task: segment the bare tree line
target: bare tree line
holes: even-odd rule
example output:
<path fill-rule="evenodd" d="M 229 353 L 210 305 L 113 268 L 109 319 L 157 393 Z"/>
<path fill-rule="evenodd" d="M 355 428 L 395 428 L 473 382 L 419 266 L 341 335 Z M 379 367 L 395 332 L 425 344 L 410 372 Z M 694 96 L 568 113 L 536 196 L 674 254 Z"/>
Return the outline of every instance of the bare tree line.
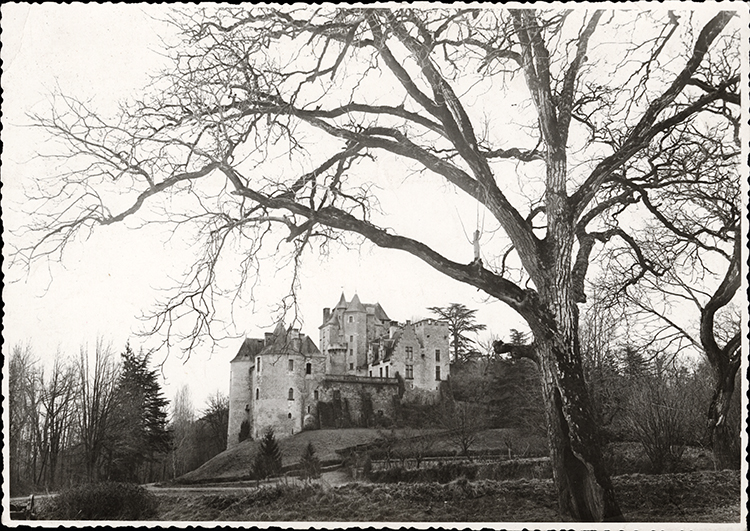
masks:
<path fill-rule="evenodd" d="M 7 401 L 10 486 L 12 494 L 58 489 L 77 484 L 122 478 L 116 463 L 128 449 L 124 447 L 138 437 L 122 387 L 122 364 L 110 346 L 100 339 L 96 343 L 92 353 L 87 346 L 82 346 L 77 357 L 68 359 L 58 352 L 50 366 L 45 367 L 29 345 L 14 345 L 6 358 L 8 385 Z M 228 402 L 225 396 L 218 393 L 209 398 L 205 410 L 198 419 L 184 398 L 169 423 L 168 432 L 179 434 L 181 438 L 173 440 L 166 451 L 159 451 L 148 457 L 142 450 L 134 450 L 141 465 L 137 466 L 129 480 L 143 482 L 170 479 L 191 470 L 225 449 Z M 184 388 L 181 392 L 184 397 L 188 391 Z"/>

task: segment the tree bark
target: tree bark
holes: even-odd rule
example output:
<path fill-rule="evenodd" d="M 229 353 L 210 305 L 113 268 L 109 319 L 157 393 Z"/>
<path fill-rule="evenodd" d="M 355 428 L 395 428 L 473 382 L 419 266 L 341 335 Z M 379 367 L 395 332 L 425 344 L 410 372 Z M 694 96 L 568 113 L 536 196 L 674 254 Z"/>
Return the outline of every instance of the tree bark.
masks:
<path fill-rule="evenodd" d="M 718 375 L 708 413 L 708 436 L 712 449 L 716 468 L 720 470 L 725 469 L 739 469 L 741 461 L 740 454 L 739 434 L 728 421 L 728 415 L 731 404 L 731 400 L 735 387 L 735 380 L 738 365 Z"/>
<path fill-rule="evenodd" d="M 615 497 L 615 493 L 602 459 L 599 433 L 590 404 L 581 364 L 577 333 L 577 312 L 573 311 L 565 320 L 541 319 L 535 320 L 532 329 L 535 335 L 544 397 L 551 459 L 561 513 L 580 521 L 621 521 L 623 517 Z M 571 326 L 557 326 L 560 321 Z"/>

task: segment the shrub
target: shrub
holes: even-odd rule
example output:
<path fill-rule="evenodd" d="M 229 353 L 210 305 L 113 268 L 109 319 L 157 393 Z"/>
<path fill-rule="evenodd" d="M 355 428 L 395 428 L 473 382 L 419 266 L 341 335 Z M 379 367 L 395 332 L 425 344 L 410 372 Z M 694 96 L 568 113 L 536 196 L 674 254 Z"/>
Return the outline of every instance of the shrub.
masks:
<path fill-rule="evenodd" d="M 155 517 L 157 513 L 158 503 L 156 496 L 149 492 L 143 487 L 135 484 L 111 482 L 80 485 L 60 492 L 40 515 L 41 519 L 60 520 L 145 520 Z"/>
<path fill-rule="evenodd" d="M 310 442 L 309 442 L 302 454 L 301 461 L 300 461 L 302 472 L 302 477 L 305 479 L 311 479 L 320 477 L 321 467 L 320 461 L 315 454 L 314 445 Z"/>
<path fill-rule="evenodd" d="M 281 472 L 282 464 L 281 452 L 277 442 L 272 428 L 267 428 L 260 442 L 259 451 L 255 458 L 252 469 L 252 476 L 256 479 L 264 479 L 272 476 L 277 475 Z"/>
<path fill-rule="evenodd" d="M 672 472 L 679 469 L 685 446 L 686 435 L 685 430 L 685 413 L 683 409 L 683 399 L 679 391 L 665 382 L 645 382 L 640 389 L 633 392 L 630 398 L 628 417 L 629 425 L 636 438 L 642 445 L 651 465 L 651 471 L 655 473 Z"/>

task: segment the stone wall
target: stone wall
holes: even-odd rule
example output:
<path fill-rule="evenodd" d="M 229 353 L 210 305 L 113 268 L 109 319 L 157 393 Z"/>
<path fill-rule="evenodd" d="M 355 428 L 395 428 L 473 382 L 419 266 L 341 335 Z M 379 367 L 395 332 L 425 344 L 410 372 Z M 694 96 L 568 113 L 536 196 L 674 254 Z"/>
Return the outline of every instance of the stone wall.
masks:
<path fill-rule="evenodd" d="M 357 427 L 370 427 L 394 420 L 396 415 L 396 403 L 399 398 L 399 384 L 397 378 L 373 378 L 343 375 L 339 376 L 327 375 L 320 384 L 321 393 L 317 409 L 318 413 L 318 427 L 322 429 Z"/>
<path fill-rule="evenodd" d="M 252 415 L 250 415 L 253 407 L 253 399 L 251 390 L 252 382 L 251 371 L 255 362 L 251 359 L 235 361 L 230 364 L 230 389 L 229 396 L 230 402 L 229 409 L 227 446 L 231 447 L 239 443 L 239 435 L 242 423 L 244 421 L 252 422 Z"/>

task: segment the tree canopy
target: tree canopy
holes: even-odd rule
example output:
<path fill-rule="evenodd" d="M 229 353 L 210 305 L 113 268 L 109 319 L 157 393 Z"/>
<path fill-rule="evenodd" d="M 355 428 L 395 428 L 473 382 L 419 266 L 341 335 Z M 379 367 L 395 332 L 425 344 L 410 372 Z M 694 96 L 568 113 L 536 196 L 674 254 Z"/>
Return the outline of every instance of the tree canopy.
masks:
<path fill-rule="evenodd" d="M 614 289 L 627 290 L 649 274 L 662 275 L 674 264 L 656 261 L 649 251 L 664 242 L 645 226 L 653 219 L 692 242 L 708 234 L 719 238 L 702 244 L 730 254 L 732 243 L 720 237 L 737 232 L 737 197 L 724 192 L 736 182 L 738 152 L 726 142 L 739 134 L 740 26 L 734 11 L 545 9 L 269 7 L 185 8 L 171 18 L 181 37 L 169 50 L 174 66 L 154 81 L 153 88 L 110 120 L 68 94 L 57 99 L 51 113 L 36 118 L 59 142 L 66 172 L 37 180 L 38 196 L 29 199 L 31 233 L 39 236 L 32 244 L 20 246 L 16 256 L 28 262 L 60 253 L 76 234 L 139 216 L 176 226 L 191 224 L 203 250 L 175 296 L 166 302 L 154 327 L 171 333 L 185 308 L 195 319 L 187 344 L 210 332 L 221 260 L 229 254 L 238 290 L 253 284 L 259 261 L 270 248 L 295 268 L 309 245 L 326 252 L 351 233 L 384 248 L 406 251 L 450 278 L 475 287 L 521 315 L 532 331 L 541 378 L 561 510 L 581 520 L 617 519 L 621 516 L 602 458 L 582 368 L 578 331 L 578 306 L 586 302 L 587 281 L 596 253 L 613 250 L 627 274 Z M 483 232 L 499 235 L 489 250 L 487 237 L 472 261 L 430 231 L 431 223 L 404 222 L 412 204 L 428 202 L 440 217 L 447 215 L 431 192 L 438 188 L 474 205 L 486 217 Z M 668 214 L 669 209 L 699 198 L 683 208 L 728 212 L 703 231 L 700 214 L 690 227 Z M 389 200 L 389 174 L 418 185 L 410 200 Z M 689 166 L 707 159 L 715 170 L 704 178 Z M 696 259 L 691 266 L 699 271 L 706 266 Z"/>

